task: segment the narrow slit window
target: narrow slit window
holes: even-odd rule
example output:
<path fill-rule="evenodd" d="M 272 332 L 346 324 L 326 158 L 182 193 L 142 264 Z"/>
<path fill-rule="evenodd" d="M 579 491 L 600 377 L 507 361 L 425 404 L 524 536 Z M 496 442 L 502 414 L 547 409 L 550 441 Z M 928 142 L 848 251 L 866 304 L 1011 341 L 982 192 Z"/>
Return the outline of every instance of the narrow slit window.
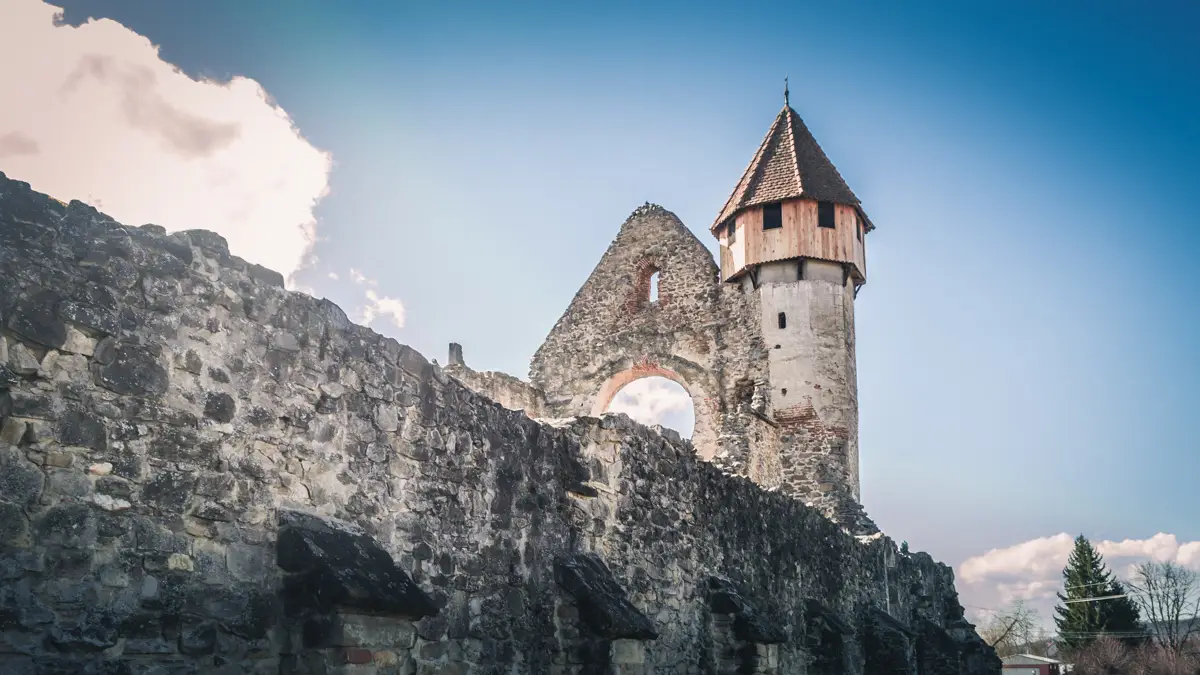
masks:
<path fill-rule="evenodd" d="M 732 219 L 728 221 L 727 228 L 728 228 L 727 241 L 727 245 L 733 245 L 736 241 L 736 219 Z"/>
<path fill-rule="evenodd" d="M 786 314 L 783 312 L 779 312 L 777 318 L 778 325 L 779 329 L 785 329 L 787 321 L 786 320 Z"/>
<path fill-rule="evenodd" d="M 774 203 L 763 206 L 763 230 L 782 228 L 782 207 L 781 203 Z"/>
<path fill-rule="evenodd" d="M 823 202 L 818 202 L 818 225 L 822 228 L 835 228 L 835 206 L 833 202 Z"/>
<path fill-rule="evenodd" d="M 649 302 L 654 303 L 658 301 L 659 297 L 659 279 L 660 273 L 656 271 L 650 276 L 649 283 Z"/>
<path fill-rule="evenodd" d="M 856 213 L 854 221 L 855 223 L 855 229 L 857 238 L 861 243 L 863 232 L 864 224 L 859 216 Z"/>

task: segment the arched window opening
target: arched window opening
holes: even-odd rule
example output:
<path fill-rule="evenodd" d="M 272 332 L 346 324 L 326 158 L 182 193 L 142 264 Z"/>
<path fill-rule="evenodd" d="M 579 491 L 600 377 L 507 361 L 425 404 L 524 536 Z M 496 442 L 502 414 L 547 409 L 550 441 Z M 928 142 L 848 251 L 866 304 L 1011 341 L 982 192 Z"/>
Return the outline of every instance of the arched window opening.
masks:
<path fill-rule="evenodd" d="M 638 422 L 650 426 L 658 425 L 675 430 L 684 438 L 691 438 L 695 424 L 695 411 L 691 397 L 684 387 L 672 380 L 659 376 L 651 376 L 634 380 L 617 391 L 606 411 L 623 413 Z"/>
<path fill-rule="evenodd" d="M 654 271 L 650 276 L 649 285 L 649 303 L 656 303 L 659 298 L 659 282 L 660 274 L 658 271 Z"/>

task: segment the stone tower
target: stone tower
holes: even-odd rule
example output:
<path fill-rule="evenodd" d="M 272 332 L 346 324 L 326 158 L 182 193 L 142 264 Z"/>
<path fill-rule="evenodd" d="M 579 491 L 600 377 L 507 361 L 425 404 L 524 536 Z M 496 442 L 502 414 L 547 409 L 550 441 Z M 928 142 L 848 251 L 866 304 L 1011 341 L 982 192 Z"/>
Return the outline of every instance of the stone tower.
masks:
<path fill-rule="evenodd" d="M 650 203 L 634 209 L 533 358 L 528 384 L 502 374 L 474 372 L 464 364 L 460 347 L 452 348 L 450 374 L 505 406 L 539 417 L 562 418 L 603 415 L 620 388 L 641 377 L 662 376 L 678 382 L 689 394 L 696 415 L 692 443 L 697 454 L 726 472 L 737 474 L 815 507 L 858 534 L 875 530 L 860 506 L 854 315 L 854 296 L 865 280 L 864 236 L 872 228 L 855 197 L 793 109 L 786 103 L 710 231 L 721 242 L 719 267 L 708 248 L 672 211 Z M 650 293 L 657 278 L 658 294 Z"/>
<path fill-rule="evenodd" d="M 711 229 L 720 242 L 720 273 L 722 281 L 757 299 L 766 358 L 768 387 L 764 412 L 780 432 L 777 446 L 783 484 L 841 502 L 834 493 L 859 499 L 858 420 L 854 316 L 854 299 L 865 278 L 865 235 L 873 229 L 858 200 L 795 111 L 786 102 Z"/>

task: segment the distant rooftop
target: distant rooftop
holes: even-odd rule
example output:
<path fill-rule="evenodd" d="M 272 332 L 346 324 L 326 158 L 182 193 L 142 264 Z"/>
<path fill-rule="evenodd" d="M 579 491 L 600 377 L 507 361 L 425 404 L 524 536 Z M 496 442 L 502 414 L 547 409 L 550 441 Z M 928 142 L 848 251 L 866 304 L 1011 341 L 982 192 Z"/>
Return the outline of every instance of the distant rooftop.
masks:
<path fill-rule="evenodd" d="M 1042 663 L 1049 664 L 1059 664 L 1064 663 L 1052 658 L 1028 654 L 1017 654 L 1006 656 L 1001 658 L 1002 663 L 1008 665 L 1025 665 Z"/>

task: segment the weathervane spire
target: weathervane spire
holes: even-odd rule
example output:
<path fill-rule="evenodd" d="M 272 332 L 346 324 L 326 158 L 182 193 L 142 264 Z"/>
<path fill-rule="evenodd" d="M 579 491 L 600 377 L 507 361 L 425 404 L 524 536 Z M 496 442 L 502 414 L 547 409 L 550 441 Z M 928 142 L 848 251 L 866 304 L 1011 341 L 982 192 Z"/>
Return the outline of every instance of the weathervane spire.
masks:
<path fill-rule="evenodd" d="M 790 106 L 789 95 L 788 80 L 788 76 L 785 75 L 785 88 L 784 90 L 785 106 Z"/>

